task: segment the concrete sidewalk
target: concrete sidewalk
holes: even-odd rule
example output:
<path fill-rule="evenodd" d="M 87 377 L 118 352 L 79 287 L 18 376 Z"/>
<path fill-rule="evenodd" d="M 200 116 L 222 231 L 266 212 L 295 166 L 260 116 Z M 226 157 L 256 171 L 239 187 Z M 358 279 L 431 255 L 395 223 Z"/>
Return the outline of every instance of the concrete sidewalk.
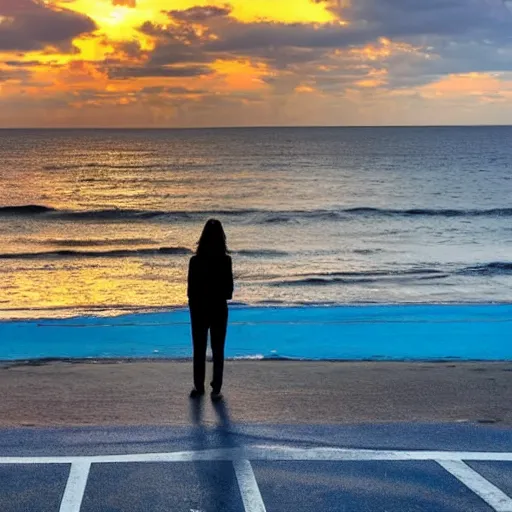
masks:
<path fill-rule="evenodd" d="M 229 402 L 232 420 L 237 423 L 304 424 L 350 424 L 368 422 L 478 422 L 512 426 L 512 363 L 443 363 L 335 362 L 233 361 L 226 364 L 224 392 Z M 4 364 L 0 367 L 0 426 L 147 425 L 188 425 L 190 421 L 188 393 L 191 389 L 192 367 L 190 362 L 163 361 L 111 362 L 99 361 L 86 363 Z M 216 420 L 208 407 L 202 421 L 212 425 Z"/>

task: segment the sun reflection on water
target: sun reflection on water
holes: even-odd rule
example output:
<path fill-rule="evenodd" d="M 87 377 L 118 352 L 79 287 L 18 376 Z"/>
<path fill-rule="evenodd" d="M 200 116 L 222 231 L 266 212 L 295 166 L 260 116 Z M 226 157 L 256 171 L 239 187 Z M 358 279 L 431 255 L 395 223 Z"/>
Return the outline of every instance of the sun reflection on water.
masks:
<path fill-rule="evenodd" d="M 186 303 L 186 261 L 175 261 L 156 266 L 134 259 L 111 260 L 107 258 L 100 262 L 87 262 L 77 263 L 70 260 L 56 265 L 50 262 L 29 264 L 24 272 L 8 273 L 3 279 L 3 289 L 16 291 L 16 300 L 9 303 L 6 309 L 0 308 L 0 318 L 12 318 L 30 316 L 30 310 L 37 310 L 43 307 L 54 311 L 51 316 L 69 316 L 75 310 L 86 310 L 106 308 L 113 314 L 118 310 L 179 306 Z M 61 309 L 61 313 L 56 312 Z"/>

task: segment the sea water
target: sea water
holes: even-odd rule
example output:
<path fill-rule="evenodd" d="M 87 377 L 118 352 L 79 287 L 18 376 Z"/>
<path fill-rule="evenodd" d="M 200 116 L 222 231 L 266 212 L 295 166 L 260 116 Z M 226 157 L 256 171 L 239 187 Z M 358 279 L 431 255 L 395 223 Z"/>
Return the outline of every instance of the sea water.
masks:
<path fill-rule="evenodd" d="M 233 258 L 236 283 L 235 302 L 252 305 L 511 302 L 512 294 L 512 127 L 442 127 L 432 128 L 284 128 L 197 130 L 0 130 L 0 317 L 6 319 L 137 312 L 186 304 L 186 276 L 188 260 L 207 218 L 216 217 L 223 221 Z"/>
<path fill-rule="evenodd" d="M 407 127 L 401 128 L 274 128 L 195 130 L 0 130 L 0 320 L 117 316 L 185 307 L 187 263 L 207 218 L 215 217 L 223 221 L 234 263 L 236 304 L 261 308 L 265 315 L 274 309 L 313 306 L 335 308 L 365 304 L 386 305 L 489 304 L 512 303 L 512 127 Z"/>

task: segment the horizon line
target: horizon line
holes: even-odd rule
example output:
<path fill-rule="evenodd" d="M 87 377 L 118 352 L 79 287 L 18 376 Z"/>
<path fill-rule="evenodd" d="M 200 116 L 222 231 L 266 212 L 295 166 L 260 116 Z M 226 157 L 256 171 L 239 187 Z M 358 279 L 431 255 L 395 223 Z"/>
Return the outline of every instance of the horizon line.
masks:
<path fill-rule="evenodd" d="M 396 125 L 256 125 L 246 126 L 242 125 L 218 126 L 196 126 L 182 127 L 170 126 L 166 127 L 144 126 L 86 126 L 82 127 L 76 126 L 32 126 L 10 127 L 0 127 L 0 131 L 15 130 L 156 130 L 221 130 L 244 129 L 312 129 L 316 128 L 323 129 L 365 129 L 370 128 L 374 129 L 385 128 L 480 128 L 485 127 L 490 128 L 494 127 L 497 128 L 512 127 L 512 124 L 424 124 L 414 125 L 398 124 Z"/>

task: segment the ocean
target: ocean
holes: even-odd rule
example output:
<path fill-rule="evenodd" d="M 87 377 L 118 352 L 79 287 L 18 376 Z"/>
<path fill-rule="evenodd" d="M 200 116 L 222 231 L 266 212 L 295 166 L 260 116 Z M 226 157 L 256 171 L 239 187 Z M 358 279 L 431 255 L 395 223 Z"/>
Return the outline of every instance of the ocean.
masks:
<path fill-rule="evenodd" d="M 512 295 L 512 127 L 407 127 L 399 128 L 275 128 L 171 130 L 0 130 L 0 320 L 112 315 L 160 310 L 186 305 L 186 278 L 188 261 L 206 220 L 213 216 L 223 221 L 234 263 L 236 303 L 258 306 L 377 304 L 511 303 Z"/>

